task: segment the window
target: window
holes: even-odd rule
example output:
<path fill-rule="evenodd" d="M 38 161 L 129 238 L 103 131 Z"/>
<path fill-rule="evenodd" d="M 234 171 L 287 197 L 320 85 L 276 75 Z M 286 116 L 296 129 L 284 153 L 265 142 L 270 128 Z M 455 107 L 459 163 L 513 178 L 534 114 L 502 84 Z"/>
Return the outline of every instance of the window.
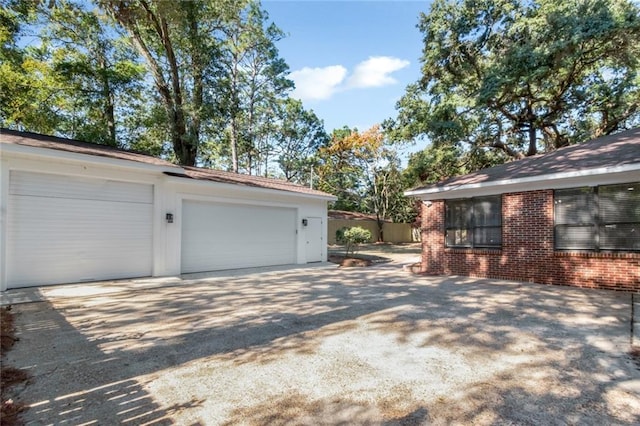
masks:
<path fill-rule="evenodd" d="M 446 231 L 445 242 L 447 247 L 495 248 L 500 248 L 502 241 L 501 195 L 488 197 L 451 200 L 445 201 L 445 223 Z"/>
<path fill-rule="evenodd" d="M 614 185 L 556 190 L 554 196 L 554 218 L 555 248 L 561 250 L 615 250 L 636 251 L 640 250 L 640 183 Z"/>

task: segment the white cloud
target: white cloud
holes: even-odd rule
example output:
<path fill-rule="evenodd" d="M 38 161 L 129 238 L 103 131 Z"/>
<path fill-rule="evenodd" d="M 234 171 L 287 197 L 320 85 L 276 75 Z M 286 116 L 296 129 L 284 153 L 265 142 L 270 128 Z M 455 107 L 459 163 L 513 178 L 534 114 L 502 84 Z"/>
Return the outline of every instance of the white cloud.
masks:
<path fill-rule="evenodd" d="M 347 85 L 352 88 L 378 87 L 398 83 L 390 74 L 406 67 L 410 64 L 409 61 L 393 57 L 383 56 L 371 57 L 357 65 L 353 73 L 347 81 Z"/>
<path fill-rule="evenodd" d="M 337 92 L 352 89 L 378 87 L 395 84 L 397 80 L 390 75 L 410 65 L 409 61 L 389 56 L 375 56 L 359 63 L 347 79 L 347 69 L 341 65 L 313 68 L 307 67 L 291 72 L 288 77 L 295 82 L 295 88 L 291 96 L 304 101 L 326 100 Z"/>
<path fill-rule="evenodd" d="M 330 98 L 344 80 L 347 73 L 347 69 L 340 65 L 334 65 L 321 68 L 311 68 L 307 67 L 291 72 L 289 76 L 295 83 L 295 88 L 291 96 L 305 101 L 318 100 L 322 100 Z"/>

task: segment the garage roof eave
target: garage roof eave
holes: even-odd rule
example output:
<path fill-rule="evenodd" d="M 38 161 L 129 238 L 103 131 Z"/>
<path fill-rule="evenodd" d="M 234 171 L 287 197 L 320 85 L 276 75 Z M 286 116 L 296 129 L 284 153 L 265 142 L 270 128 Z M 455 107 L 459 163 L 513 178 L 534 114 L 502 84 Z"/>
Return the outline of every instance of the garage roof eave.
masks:
<path fill-rule="evenodd" d="M 152 172 L 158 172 L 162 173 L 167 172 L 174 173 L 178 173 L 183 169 L 177 165 L 163 164 L 154 164 L 137 161 L 132 159 L 116 158 L 105 156 L 61 150 L 57 149 L 14 144 L 1 143 L 0 146 L 0 153 L 13 154 L 28 157 L 47 157 L 47 158 L 80 162 L 89 162 L 97 164 L 121 167 Z"/>
<path fill-rule="evenodd" d="M 233 182 L 226 182 L 207 179 L 198 179 L 183 173 L 177 173 L 174 171 L 163 172 L 167 177 L 167 181 L 178 184 L 186 184 L 202 186 L 220 186 L 232 188 L 236 190 L 251 192 L 258 192 L 274 194 L 274 193 L 305 198 L 327 201 L 334 201 L 338 198 L 330 194 L 322 195 L 319 190 L 315 193 L 309 193 L 292 190 L 272 188 L 262 187 L 257 185 L 245 184 Z"/>

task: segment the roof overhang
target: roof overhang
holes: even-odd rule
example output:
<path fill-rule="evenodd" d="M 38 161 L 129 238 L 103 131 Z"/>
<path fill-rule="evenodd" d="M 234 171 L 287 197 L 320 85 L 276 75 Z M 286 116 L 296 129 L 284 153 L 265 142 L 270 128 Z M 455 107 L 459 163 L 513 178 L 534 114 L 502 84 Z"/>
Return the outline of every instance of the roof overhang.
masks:
<path fill-rule="evenodd" d="M 243 191 L 256 193 L 279 194 L 294 197 L 327 201 L 334 201 L 338 198 L 329 194 L 325 196 L 317 194 L 310 194 L 302 192 L 291 191 L 284 189 L 266 188 L 253 185 L 244 185 L 240 183 L 229 183 L 203 179 L 197 179 L 187 176 L 185 169 L 179 166 L 153 164 L 124 159 L 47 148 L 16 144 L 2 143 L 0 147 L 0 153 L 25 158 L 55 160 L 72 162 L 89 163 L 101 166 L 128 169 L 133 171 L 157 174 L 165 174 L 170 182 L 182 184 L 215 187 L 225 187 L 232 188 L 236 191 Z"/>
<path fill-rule="evenodd" d="M 185 174 L 181 175 L 177 175 L 174 170 L 170 172 L 166 173 L 166 181 L 176 184 L 183 185 L 193 185 L 203 187 L 218 187 L 231 189 L 242 192 L 248 193 L 277 194 L 290 197 L 310 199 L 326 201 L 334 201 L 338 198 L 328 193 L 326 196 L 317 194 L 310 194 L 302 192 L 291 191 L 284 189 L 267 188 L 253 185 L 246 185 L 238 183 L 221 182 L 213 180 L 193 178 Z"/>
<path fill-rule="evenodd" d="M 65 161 L 90 163 L 105 166 L 124 168 L 150 172 L 160 173 L 167 172 L 176 173 L 185 172 L 180 166 L 163 165 L 146 163 L 132 160 L 90 154 L 40 147 L 16 144 L 2 143 L 0 146 L 0 152 L 18 156 L 35 158 L 37 157 Z"/>
<path fill-rule="evenodd" d="M 462 184 L 458 185 L 432 186 L 403 192 L 407 196 L 418 198 L 425 201 L 434 200 L 472 197 L 517 192 L 550 189 L 558 189 L 585 186 L 592 186 L 621 183 L 640 181 L 640 163 L 635 163 L 620 166 L 597 168 L 519 178 Z"/>

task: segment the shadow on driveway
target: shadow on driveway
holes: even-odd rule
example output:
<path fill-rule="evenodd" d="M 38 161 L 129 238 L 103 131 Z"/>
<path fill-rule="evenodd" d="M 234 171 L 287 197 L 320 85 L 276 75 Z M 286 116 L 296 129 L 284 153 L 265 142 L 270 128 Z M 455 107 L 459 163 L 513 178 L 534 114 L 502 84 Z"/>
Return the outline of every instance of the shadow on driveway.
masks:
<path fill-rule="evenodd" d="M 17 391 L 16 397 L 32 407 L 23 415 L 26 423 L 240 424 L 444 424 L 453 422 L 482 424 L 505 423 L 634 424 L 640 420 L 640 373 L 629 357 L 630 294 L 457 277 L 417 277 L 406 274 L 396 264 L 364 269 L 303 269 L 196 281 L 187 286 L 162 287 L 14 306 L 21 341 L 7 356 L 8 364 L 29 370 L 31 382 Z"/>

